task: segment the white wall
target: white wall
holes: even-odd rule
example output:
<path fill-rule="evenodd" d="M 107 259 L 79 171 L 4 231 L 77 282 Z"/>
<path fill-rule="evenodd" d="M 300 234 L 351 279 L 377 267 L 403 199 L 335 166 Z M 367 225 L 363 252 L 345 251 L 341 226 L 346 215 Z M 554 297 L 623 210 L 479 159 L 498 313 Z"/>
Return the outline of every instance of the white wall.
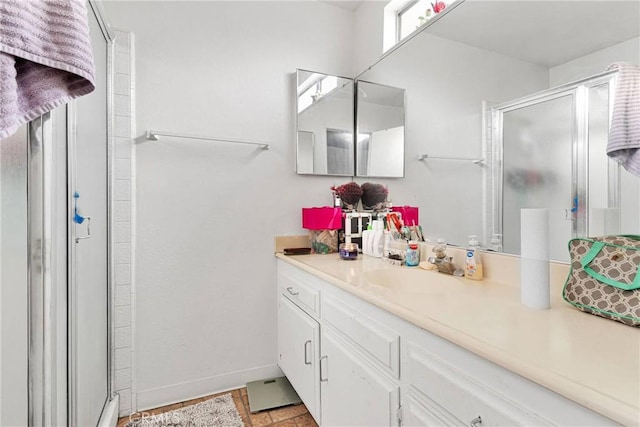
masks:
<path fill-rule="evenodd" d="M 132 31 L 136 37 L 136 126 L 140 135 L 147 129 L 270 141 L 271 150 L 258 152 L 250 147 L 166 138 L 156 142 L 142 142 L 137 145 L 136 290 L 134 389 L 138 410 L 230 388 L 276 373 L 276 298 L 273 235 L 300 233 L 300 207 L 331 203 L 330 186 L 346 180 L 342 179 L 297 176 L 294 172 L 295 141 L 293 127 L 294 84 L 291 75 L 297 67 L 340 75 L 352 75 L 352 12 L 317 2 L 106 2 L 105 7 L 111 24 Z"/>
<path fill-rule="evenodd" d="M 640 64 L 640 37 L 636 37 L 613 46 L 576 59 L 567 63 L 554 67 L 550 69 L 550 87 L 557 86 L 569 82 L 577 80 L 606 71 L 607 67 L 614 62 L 628 62 L 634 64 Z"/>
<path fill-rule="evenodd" d="M 386 180 L 394 205 L 411 205 L 420 207 L 420 221 L 427 236 L 435 238 L 442 237 L 451 243 L 466 244 L 469 234 L 481 235 L 483 228 L 482 212 L 483 168 L 468 162 L 437 160 L 417 161 L 417 154 L 424 153 L 434 156 L 446 156 L 466 158 L 486 157 L 482 147 L 482 100 L 497 104 L 548 88 L 548 69 L 491 52 L 423 33 L 400 48 L 361 77 L 366 80 L 406 89 L 406 119 L 405 180 Z"/>
<path fill-rule="evenodd" d="M 383 53 L 383 31 L 384 9 L 388 2 L 384 0 L 381 1 L 365 0 L 358 8 L 355 12 L 354 18 L 354 52 L 353 56 L 354 66 L 354 76 L 364 71 L 376 61 Z"/>

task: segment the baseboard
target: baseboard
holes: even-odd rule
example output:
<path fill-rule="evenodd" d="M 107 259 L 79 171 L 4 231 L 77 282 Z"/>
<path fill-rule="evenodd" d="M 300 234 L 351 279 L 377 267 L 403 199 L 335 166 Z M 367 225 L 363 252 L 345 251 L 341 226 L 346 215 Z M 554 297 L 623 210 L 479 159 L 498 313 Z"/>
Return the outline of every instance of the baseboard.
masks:
<path fill-rule="evenodd" d="M 99 427 L 116 427 L 118 419 L 119 407 L 119 395 L 116 394 L 112 399 L 107 402 L 97 425 Z"/>
<path fill-rule="evenodd" d="M 136 395 L 137 400 L 138 412 L 192 399 L 237 388 L 244 387 L 247 382 L 256 381 L 265 378 L 280 377 L 284 374 L 277 365 L 270 365 L 211 377 L 188 382 L 175 384 L 158 388 L 140 391 Z"/>

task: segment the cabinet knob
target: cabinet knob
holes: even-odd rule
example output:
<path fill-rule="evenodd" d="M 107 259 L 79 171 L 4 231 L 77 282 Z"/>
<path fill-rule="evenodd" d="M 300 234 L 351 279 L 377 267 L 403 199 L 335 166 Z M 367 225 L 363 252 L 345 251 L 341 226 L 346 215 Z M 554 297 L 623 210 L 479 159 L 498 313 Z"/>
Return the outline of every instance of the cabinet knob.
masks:
<path fill-rule="evenodd" d="M 481 416 L 479 416 L 470 421 L 470 426 L 473 427 L 479 427 L 482 423 L 482 421 Z"/>
<path fill-rule="evenodd" d="M 286 289 L 291 295 L 295 296 L 299 294 L 299 292 L 294 291 L 293 287 L 287 287 Z"/>

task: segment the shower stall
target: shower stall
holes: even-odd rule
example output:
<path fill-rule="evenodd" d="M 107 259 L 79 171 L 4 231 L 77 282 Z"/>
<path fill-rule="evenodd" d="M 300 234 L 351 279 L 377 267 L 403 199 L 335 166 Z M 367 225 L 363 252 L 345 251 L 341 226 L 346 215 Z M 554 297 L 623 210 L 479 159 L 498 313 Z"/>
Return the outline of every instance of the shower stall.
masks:
<path fill-rule="evenodd" d="M 14 135 L 0 141 L 0 425 L 32 426 L 57 425 L 85 426 L 113 424 L 117 413 L 117 397 L 112 393 L 111 296 L 112 263 L 110 258 L 111 178 L 111 103 L 113 41 L 99 5 L 90 1 L 87 6 L 96 73 L 96 90 L 25 125 Z"/>
<path fill-rule="evenodd" d="M 525 208 L 547 208 L 549 212 L 549 236 L 550 256 L 552 260 L 568 261 L 567 243 L 571 238 L 606 234 L 635 233 L 640 225 L 637 216 L 640 192 L 637 180 L 606 155 L 608 132 L 618 71 L 611 71 L 495 106 L 491 110 L 491 133 L 492 155 L 490 172 L 491 194 L 488 217 L 490 221 L 489 228 L 494 235 L 503 235 L 504 252 L 516 254 L 520 253 L 520 209 Z"/>

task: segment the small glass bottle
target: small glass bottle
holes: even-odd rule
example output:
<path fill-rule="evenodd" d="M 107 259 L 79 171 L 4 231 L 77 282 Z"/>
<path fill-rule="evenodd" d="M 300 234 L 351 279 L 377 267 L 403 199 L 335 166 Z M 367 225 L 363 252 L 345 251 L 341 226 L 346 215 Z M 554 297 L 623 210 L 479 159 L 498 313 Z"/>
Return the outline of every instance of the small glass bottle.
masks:
<path fill-rule="evenodd" d="M 413 266 L 417 266 L 419 263 L 419 254 L 418 243 L 414 241 L 410 241 L 406 253 L 406 266 L 412 267 Z"/>

